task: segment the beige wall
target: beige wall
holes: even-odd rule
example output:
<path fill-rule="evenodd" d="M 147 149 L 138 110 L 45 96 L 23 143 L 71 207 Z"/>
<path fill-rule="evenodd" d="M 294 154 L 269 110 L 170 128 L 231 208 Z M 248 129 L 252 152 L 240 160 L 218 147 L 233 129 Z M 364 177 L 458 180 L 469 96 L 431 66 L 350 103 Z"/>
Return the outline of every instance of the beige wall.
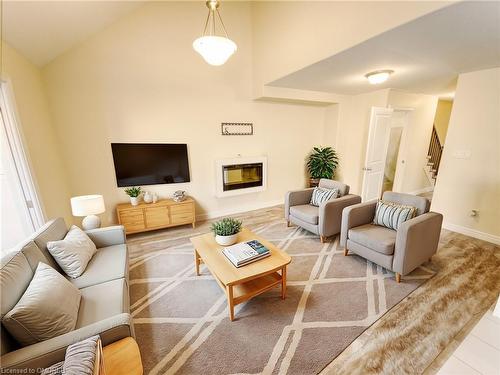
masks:
<path fill-rule="evenodd" d="M 246 3 L 224 3 L 224 14 L 227 28 L 238 45 L 238 52 L 222 67 L 209 66 L 191 48 L 192 41 L 197 37 L 205 16 L 205 9 L 198 3 L 160 3 L 148 4 L 52 62 L 43 70 L 56 128 L 62 143 L 64 157 L 67 163 L 72 194 L 100 193 L 105 197 L 107 212 L 103 217 L 105 224 L 114 221 L 114 204 L 128 200 L 123 190 L 116 187 L 110 142 L 180 142 L 188 144 L 192 183 L 147 187 L 165 197 L 179 189 L 187 190 L 198 202 L 198 213 L 214 215 L 254 208 L 265 204 L 282 202 L 287 190 L 304 186 L 304 158 L 313 146 L 322 143 L 325 121 L 325 107 L 282 103 L 256 102 L 252 100 L 252 44 L 250 4 Z M 214 163 L 217 158 L 234 157 L 238 154 L 245 156 L 268 155 L 268 188 L 265 192 L 220 199 L 214 197 L 215 181 Z M 255 135 L 250 137 L 229 137 L 220 135 L 220 122 L 253 121 Z"/>
<path fill-rule="evenodd" d="M 431 185 L 424 172 L 424 167 L 427 163 L 426 155 L 427 156 L 432 129 L 438 98 L 435 96 L 403 92 L 398 90 L 390 90 L 388 101 L 388 105 L 395 108 L 410 108 L 414 109 L 409 113 L 409 119 L 407 127 L 406 142 L 405 146 L 401 148 L 402 155 L 405 161 L 404 172 L 402 179 L 401 192 L 412 193 L 417 193 L 427 188 L 431 188 Z"/>
<path fill-rule="evenodd" d="M 255 90 L 255 95 L 260 98 L 264 85 L 293 72 L 337 53 L 374 36 L 447 5 L 452 2 L 392 1 L 293 1 L 260 1 L 253 3 L 252 10 L 254 26 L 252 35 L 254 52 L 253 59 Z"/>
<path fill-rule="evenodd" d="M 442 160 L 432 203 L 432 209 L 444 214 L 444 220 L 449 229 L 480 236 L 488 240 L 500 243 L 500 86 L 500 68 L 459 75 L 458 81 Z M 470 210 L 478 210 L 479 214 L 475 217 L 470 216 Z"/>
<path fill-rule="evenodd" d="M 453 103 L 453 101 L 449 100 L 439 100 L 437 106 L 434 120 L 434 124 L 439 139 L 442 145 L 444 145 L 449 124 Z"/>
<path fill-rule="evenodd" d="M 70 197 L 66 173 L 59 148 L 60 144 L 52 124 L 42 80 L 40 70 L 7 44 L 3 43 L 3 63 L 2 70 L 5 78 L 10 82 L 16 103 L 18 118 L 32 170 L 47 219 L 62 215 L 69 224 L 72 220 L 69 202 Z"/>

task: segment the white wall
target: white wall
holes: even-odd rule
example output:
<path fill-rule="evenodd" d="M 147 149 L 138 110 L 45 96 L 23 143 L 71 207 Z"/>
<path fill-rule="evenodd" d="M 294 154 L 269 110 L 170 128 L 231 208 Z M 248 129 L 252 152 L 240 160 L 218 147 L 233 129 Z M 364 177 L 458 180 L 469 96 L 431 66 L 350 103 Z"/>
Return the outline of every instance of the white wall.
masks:
<path fill-rule="evenodd" d="M 71 191 L 73 195 L 97 193 L 104 195 L 107 211 L 103 218 L 105 225 L 114 221 L 114 210 L 116 203 L 126 201 L 127 197 L 116 185 L 110 146 L 110 142 L 180 142 L 188 144 L 192 182 L 186 184 L 160 185 L 149 188 L 164 197 L 179 189 L 187 190 L 198 202 L 198 214 L 216 215 L 235 210 L 245 210 L 272 203 L 282 202 L 287 190 L 304 186 L 305 181 L 304 158 L 313 146 L 322 143 L 325 120 L 325 108 L 318 106 L 252 101 L 252 43 L 250 3 L 224 3 L 223 16 L 231 36 L 238 45 L 238 52 L 222 67 L 209 66 L 191 48 L 192 41 L 198 36 L 206 14 L 201 3 L 177 3 L 159 2 L 148 4 L 67 53 L 57 58 L 43 70 L 56 128 L 63 145 L 63 156 L 68 170 Z M 220 199 L 214 197 L 215 180 L 214 163 L 217 158 L 233 157 L 239 153 L 245 156 L 268 155 L 268 188 L 266 192 Z M 229 137 L 220 135 L 220 122 L 253 122 L 255 135 L 250 137 Z"/>
<path fill-rule="evenodd" d="M 9 80 L 14 96 L 19 122 L 23 136 L 27 154 L 42 203 L 47 218 L 63 216 L 68 224 L 73 220 L 70 210 L 69 201 L 70 195 L 67 177 L 62 161 L 60 150 L 60 144 L 52 124 L 52 120 L 49 112 L 46 94 L 39 69 L 6 43 L 3 43 L 3 58 L 2 73 L 4 78 Z"/>
<path fill-rule="evenodd" d="M 432 210 L 443 213 L 445 224 L 449 229 L 500 243 L 500 68 L 497 68 L 459 75 L 458 81 L 439 173 L 432 203 Z M 478 210 L 478 217 L 470 217 L 470 210 Z"/>
<path fill-rule="evenodd" d="M 255 96 L 260 97 L 264 85 L 293 72 L 351 47 L 374 36 L 452 3 L 439 1 L 425 2 L 417 1 L 293 1 L 258 1 L 252 3 L 253 24 L 254 70 Z"/>

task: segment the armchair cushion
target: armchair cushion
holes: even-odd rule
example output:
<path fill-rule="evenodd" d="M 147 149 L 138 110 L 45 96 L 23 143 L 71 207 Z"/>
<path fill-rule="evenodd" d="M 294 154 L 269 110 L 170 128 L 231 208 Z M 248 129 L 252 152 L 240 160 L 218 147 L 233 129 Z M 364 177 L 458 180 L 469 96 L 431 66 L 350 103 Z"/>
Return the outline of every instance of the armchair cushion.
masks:
<path fill-rule="evenodd" d="M 378 201 L 377 204 L 373 224 L 386 227 L 390 229 L 397 230 L 402 223 L 413 218 L 416 213 L 416 208 L 412 206 L 406 206 L 391 202 L 387 201 Z"/>
<path fill-rule="evenodd" d="M 317 187 L 315 187 L 313 191 L 310 203 L 311 205 L 319 207 L 321 203 L 329 201 L 330 199 L 334 199 L 338 197 L 338 189 L 329 189 Z"/>
<path fill-rule="evenodd" d="M 317 225 L 319 221 L 319 207 L 314 206 L 309 204 L 305 204 L 301 205 L 295 206 L 290 207 L 290 214 L 300 219 L 301 220 L 314 225 Z"/>
<path fill-rule="evenodd" d="M 410 194 L 399 193 L 390 191 L 383 192 L 382 200 L 387 201 L 393 202 L 398 204 L 415 207 L 417 210 L 417 215 L 421 215 L 428 212 L 430 207 L 430 201 L 424 197 L 414 195 Z"/>
<path fill-rule="evenodd" d="M 376 205 L 377 201 L 371 201 L 367 202 L 354 204 L 344 208 L 342 212 L 342 217 L 340 237 L 340 244 L 341 248 L 345 248 L 347 244 L 348 237 L 348 233 L 349 229 L 363 225 L 372 223 L 375 213 Z"/>
<path fill-rule="evenodd" d="M 337 189 L 338 191 L 338 197 L 341 197 L 348 194 L 349 194 L 350 186 L 338 181 L 327 179 L 320 179 L 318 187 L 322 188 L 331 189 Z"/>
<path fill-rule="evenodd" d="M 394 253 L 397 231 L 373 224 L 366 224 L 361 226 L 350 229 L 348 233 L 348 237 L 350 240 L 382 254 L 391 255 Z"/>
<path fill-rule="evenodd" d="M 285 217 L 288 221 L 290 213 L 290 208 L 294 206 L 303 205 L 309 204 L 313 192 L 313 188 L 305 189 L 287 192 L 285 198 Z"/>

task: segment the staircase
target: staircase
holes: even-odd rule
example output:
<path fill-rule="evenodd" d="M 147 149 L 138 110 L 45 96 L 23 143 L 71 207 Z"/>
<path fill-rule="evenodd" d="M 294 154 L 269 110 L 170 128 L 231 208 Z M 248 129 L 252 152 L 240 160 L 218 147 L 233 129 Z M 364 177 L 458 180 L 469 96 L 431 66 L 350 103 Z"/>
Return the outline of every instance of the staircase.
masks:
<path fill-rule="evenodd" d="M 441 143 L 437 134 L 435 126 L 433 126 L 432 132 L 427 158 L 427 163 L 425 167 L 424 166 L 424 171 L 430 182 L 433 187 L 436 181 L 442 155 L 443 147 Z"/>

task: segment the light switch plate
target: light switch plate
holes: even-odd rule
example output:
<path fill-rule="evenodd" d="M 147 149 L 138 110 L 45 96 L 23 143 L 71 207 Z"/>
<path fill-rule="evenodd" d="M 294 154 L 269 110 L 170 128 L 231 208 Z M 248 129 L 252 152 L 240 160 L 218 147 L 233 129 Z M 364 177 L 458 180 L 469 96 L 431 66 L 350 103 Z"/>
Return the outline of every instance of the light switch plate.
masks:
<path fill-rule="evenodd" d="M 471 155 L 471 151 L 469 150 L 457 150 L 453 152 L 453 157 L 459 159 L 470 159 Z"/>

